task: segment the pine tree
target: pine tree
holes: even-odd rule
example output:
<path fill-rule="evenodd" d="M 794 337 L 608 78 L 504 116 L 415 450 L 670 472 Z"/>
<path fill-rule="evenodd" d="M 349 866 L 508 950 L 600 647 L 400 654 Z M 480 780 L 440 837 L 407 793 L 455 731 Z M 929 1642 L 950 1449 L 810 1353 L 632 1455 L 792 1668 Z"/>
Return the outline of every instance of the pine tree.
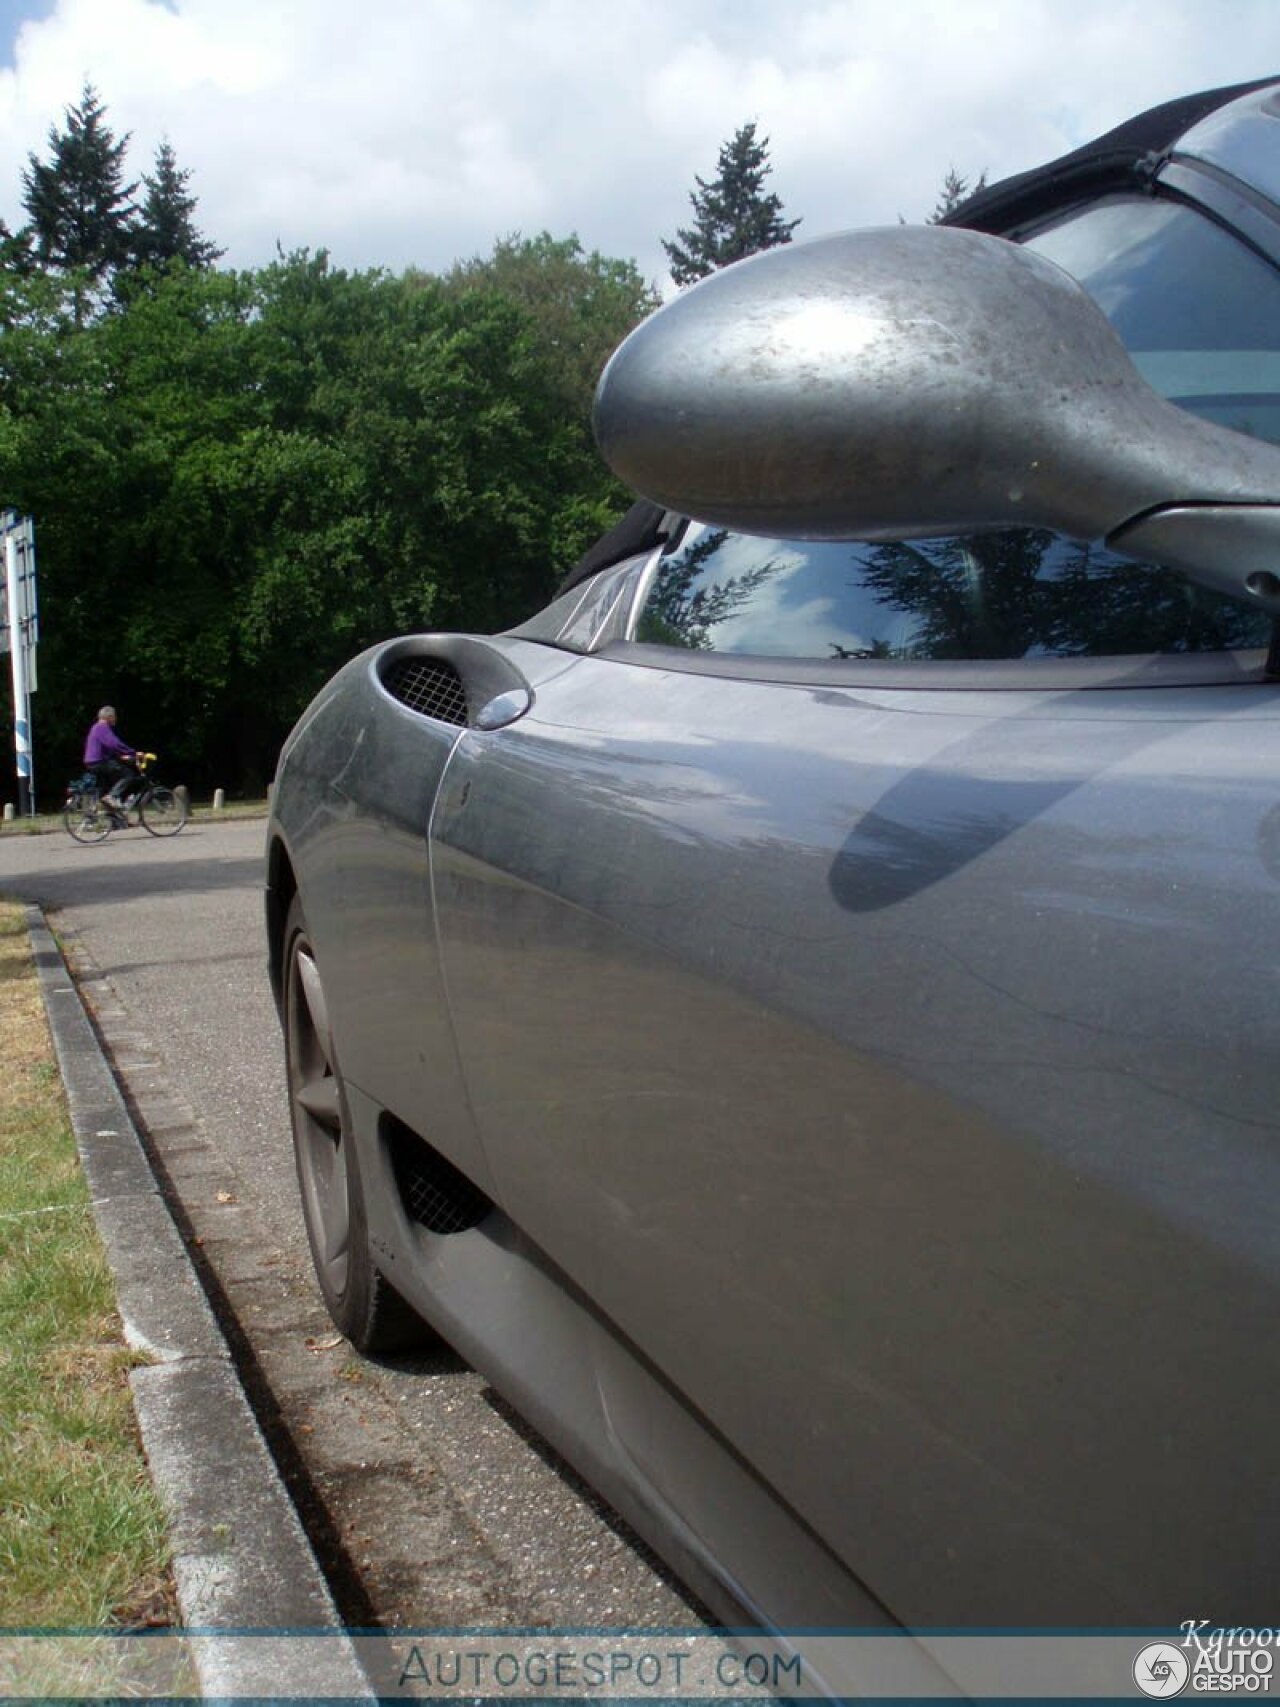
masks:
<path fill-rule="evenodd" d="M 92 85 L 86 81 L 79 104 L 66 109 L 64 131 L 52 125 L 49 134 L 50 160 L 41 163 L 33 153 L 23 177 L 23 201 L 29 217 L 36 258 L 41 264 L 65 271 L 83 271 L 93 283 L 100 283 L 128 260 L 135 209 L 132 199 L 137 183 L 125 183 L 125 157 L 128 135 L 117 141 L 105 120 L 105 111 Z"/>
<path fill-rule="evenodd" d="M 4 220 L 0 218 L 0 274 L 27 276 L 35 270 L 30 232 L 25 229 L 17 233 L 12 233 Z"/>
<path fill-rule="evenodd" d="M 179 168 L 173 148 L 166 139 L 157 150 L 154 174 L 143 174 L 143 181 L 147 190 L 133 238 L 133 254 L 137 265 L 164 268 L 176 260 L 194 268 L 210 267 L 224 252 L 204 238 L 194 224 L 193 215 L 198 201 L 187 189 L 191 171 Z"/>
<path fill-rule="evenodd" d="M 928 217 L 927 223 L 938 224 L 954 213 L 965 200 L 987 188 L 987 174 L 985 169 L 971 188 L 968 180 L 952 167 L 947 170 L 934 212 Z"/>
<path fill-rule="evenodd" d="M 772 169 L 768 162 L 768 138 L 757 140 L 755 123 L 747 123 L 720 149 L 716 177 L 710 184 L 696 176 L 697 190 L 689 194 L 695 217 L 691 227 L 678 229 L 675 241 L 662 240 L 674 281 L 681 287 L 750 254 L 788 243 L 799 219 L 784 221 L 782 201 L 775 193 L 763 191 L 764 180 Z"/>

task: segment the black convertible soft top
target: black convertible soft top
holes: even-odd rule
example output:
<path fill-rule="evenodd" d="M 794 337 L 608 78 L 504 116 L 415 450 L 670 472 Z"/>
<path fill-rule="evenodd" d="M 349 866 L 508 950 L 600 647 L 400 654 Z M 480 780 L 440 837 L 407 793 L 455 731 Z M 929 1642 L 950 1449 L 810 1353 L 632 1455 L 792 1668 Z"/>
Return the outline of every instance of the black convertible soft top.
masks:
<path fill-rule="evenodd" d="M 1030 223 L 1070 201 L 1148 185 L 1179 137 L 1223 105 L 1279 80 L 1273 76 L 1185 96 L 1155 106 L 1058 159 L 996 183 L 972 195 L 941 223 L 1002 235 Z M 640 500 L 580 559 L 561 584 L 561 594 L 607 565 L 655 548 L 666 535 L 664 520 L 670 514 L 649 500 Z"/>
<path fill-rule="evenodd" d="M 1221 106 L 1279 80 L 1274 76 L 1182 97 L 1151 108 L 1075 150 L 1047 164 L 1003 180 L 970 196 L 942 223 L 1003 235 L 1071 201 L 1148 185 L 1178 139 Z"/>

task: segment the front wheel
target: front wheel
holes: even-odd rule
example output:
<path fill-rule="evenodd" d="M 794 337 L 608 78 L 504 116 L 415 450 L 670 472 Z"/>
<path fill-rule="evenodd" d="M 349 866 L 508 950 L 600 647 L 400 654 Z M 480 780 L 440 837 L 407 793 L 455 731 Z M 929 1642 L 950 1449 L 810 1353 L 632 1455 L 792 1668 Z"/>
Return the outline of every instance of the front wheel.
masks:
<path fill-rule="evenodd" d="M 139 815 L 143 828 L 154 836 L 170 836 L 181 830 L 187 820 L 187 810 L 181 797 L 173 790 L 163 786 L 156 786 L 144 792 L 138 804 Z"/>
<path fill-rule="evenodd" d="M 387 1282 L 372 1260 L 360 1175 L 343 1083 L 337 1066 L 325 992 L 299 900 L 295 896 L 286 925 L 284 1028 L 287 1075 L 296 1163 L 307 1233 L 317 1276 L 328 1310 L 337 1327 L 363 1352 L 401 1351 L 431 1338 L 429 1329 Z"/>
<path fill-rule="evenodd" d="M 110 815 L 96 794 L 73 794 L 67 797 L 63 812 L 63 823 L 69 835 L 78 842 L 88 844 L 98 843 L 107 837 L 112 827 Z"/>

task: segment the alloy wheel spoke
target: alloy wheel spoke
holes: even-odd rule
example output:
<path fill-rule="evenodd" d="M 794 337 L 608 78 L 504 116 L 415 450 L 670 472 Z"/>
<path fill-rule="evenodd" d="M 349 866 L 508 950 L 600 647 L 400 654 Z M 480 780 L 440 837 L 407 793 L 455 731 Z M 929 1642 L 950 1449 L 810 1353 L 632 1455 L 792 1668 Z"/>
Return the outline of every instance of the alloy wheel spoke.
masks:
<path fill-rule="evenodd" d="M 304 939 L 298 946 L 293 965 L 290 1029 L 295 1136 L 309 1233 L 328 1286 L 340 1293 L 346 1284 L 351 1236 L 340 1082 L 334 1073 L 327 1004 L 315 959 Z"/>
<path fill-rule="evenodd" d="M 323 1074 L 307 1081 L 295 1090 L 295 1101 L 336 1141 L 341 1135 L 341 1118 L 337 1082 L 331 1074 Z"/>
<path fill-rule="evenodd" d="M 326 1263 L 332 1265 L 347 1255 L 350 1241 L 350 1221 L 346 1201 L 345 1189 L 342 1189 L 340 1204 L 331 1199 L 325 1219 L 325 1234 L 324 1259 Z"/>
<path fill-rule="evenodd" d="M 330 1055 L 329 1028 L 327 1005 L 315 960 L 305 948 L 298 953 L 296 963 L 302 991 L 315 1036 L 328 1065 Z"/>
<path fill-rule="evenodd" d="M 312 1189 L 319 1235 L 317 1241 L 323 1263 L 331 1270 L 339 1269 L 345 1260 L 350 1240 L 349 1207 L 345 1169 L 340 1143 L 331 1144 L 317 1134 L 311 1141 L 310 1150 Z"/>

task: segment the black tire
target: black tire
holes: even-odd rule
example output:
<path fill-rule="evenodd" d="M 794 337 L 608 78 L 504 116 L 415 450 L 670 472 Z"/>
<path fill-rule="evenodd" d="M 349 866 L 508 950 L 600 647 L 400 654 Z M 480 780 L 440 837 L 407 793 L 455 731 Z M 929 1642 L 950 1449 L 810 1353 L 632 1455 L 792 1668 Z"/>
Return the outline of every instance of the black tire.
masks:
<path fill-rule="evenodd" d="M 187 820 L 187 812 L 183 799 L 172 790 L 163 786 L 155 786 L 143 793 L 138 804 L 139 816 L 143 827 L 153 836 L 170 836 L 179 832 Z"/>
<path fill-rule="evenodd" d="M 333 1322 L 359 1351 L 373 1353 L 405 1350 L 432 1340 L 432 1331 L 388 1283 L 372 1259 L 358 1163 L 343 1083 L 337 1066 L 323 988 L 298 897 L 293 898 L 286 923 L 284 965 L 284 1020 L 286 1064 L 295 1155 L 305 1223 L 317 1278 Z"/>
<path fill-rule="evenodd" d="M 97 794 L 68 794 L 63 813 L 64 826 L 71 837 L 78 842 L 88 844 L 98 843 L 105 839 L 112 827 L 111 817 L 107 809 L 103 807 Z"/>

